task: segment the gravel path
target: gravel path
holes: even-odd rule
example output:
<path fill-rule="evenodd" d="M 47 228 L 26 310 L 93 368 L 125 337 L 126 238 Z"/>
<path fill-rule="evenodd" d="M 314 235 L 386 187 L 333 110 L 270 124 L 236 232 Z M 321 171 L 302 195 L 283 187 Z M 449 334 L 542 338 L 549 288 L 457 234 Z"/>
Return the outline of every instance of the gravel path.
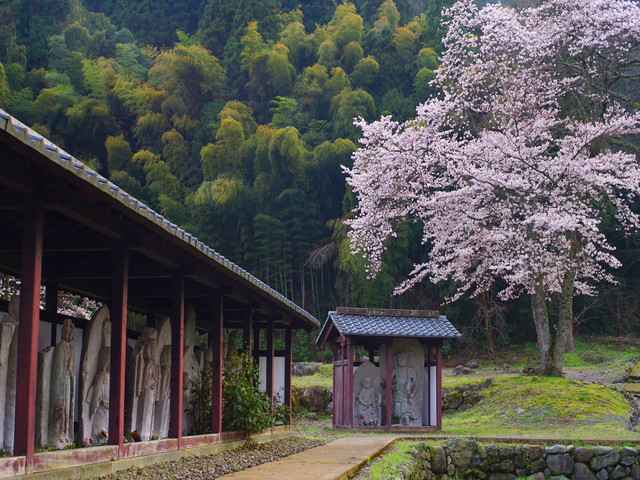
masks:
<path fill-rule="evenodd" d="M 223 475 L 272 461 L 327 443 L 330 439 L 319 440 L 303 438 L 296 436 L 259 444 L 255 443 L 249 443 L 235 449 L 211 455 L 194 457 L 184 457 L 178 461 L 160 463 L 142 468 L 134 467 L 105 476 L 99 477 L 99 480 L 115 479 L 136 480 L 146 479 L 153 480 L 175 480 L 179 479 L 190 480 L 209 480 L 217 478 Z"/>

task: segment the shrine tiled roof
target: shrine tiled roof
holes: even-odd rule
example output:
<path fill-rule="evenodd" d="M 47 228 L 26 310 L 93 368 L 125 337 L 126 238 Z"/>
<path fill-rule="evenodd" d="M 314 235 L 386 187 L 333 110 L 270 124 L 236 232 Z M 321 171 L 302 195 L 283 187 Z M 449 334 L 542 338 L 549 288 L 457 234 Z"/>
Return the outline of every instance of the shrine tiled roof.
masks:
<path fill-rule="evenodd" d="M 348 308 L 339 308 L 338 310 L 329 312 L 328 317 L 317 340 L 320 340 L 328 327 L 331 323 L 335 326 L 339 333 L 346 336 L 408 337 L 419 338 L 434 338 L 451 339 L 461 337 L 460 333 L 448 320 L 445 316 L 433 311 L 399 310 L 375 310 Z"/>
<path fill-rule="evenodd" d="M 60 166 L 117 201 L 125 208 L 137 214 L 139 220 L 143 222 L 152 222 L 189 246 L 204 254 L 228 272 L 273 298 L 284 306 L 293 311 L 310 324 L 319 327 L 319 321 L 312 315 L 265 283 L 223 256 L 165 217 L 131 195 L 127 192 L 69 154 L 0 108 L 0 128 L 49 160 L 54 164 Z"/>

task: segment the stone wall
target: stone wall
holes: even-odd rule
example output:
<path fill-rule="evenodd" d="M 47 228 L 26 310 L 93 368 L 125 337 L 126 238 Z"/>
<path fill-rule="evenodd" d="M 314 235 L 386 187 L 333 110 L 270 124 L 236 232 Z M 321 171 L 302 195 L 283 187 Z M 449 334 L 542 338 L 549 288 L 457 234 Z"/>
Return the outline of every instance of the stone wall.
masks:
<path fill-rule="evenodd" d="M 441 446 L 432 447 L 422 443 L 412 448 L 411 453 L 416 461 L 404 476 L 409 480 L 445 480 L 456 478 L 463 480 L 515 480 L 522 477 L 534 480 L 544 480 L 548 478 L 552 480 L 640 480 L 639 451 L 630 447 L 618 448 L 556 445 L 548 447 L 536 445 L 483 445 L 474 440 L 452 439 L 447 441 Z"/>
<path fill-rule="evenodd" d="M 494 383 L 493 379 L 489 378 L 482 382 L 471 384 L 459 385 L 455 387 L 442 388 L 442 407 L 443 413 L 448 413 L 459 410 L 466 410 L 479 402 L 483 397 L 481 390 L 492 387 Z"/>

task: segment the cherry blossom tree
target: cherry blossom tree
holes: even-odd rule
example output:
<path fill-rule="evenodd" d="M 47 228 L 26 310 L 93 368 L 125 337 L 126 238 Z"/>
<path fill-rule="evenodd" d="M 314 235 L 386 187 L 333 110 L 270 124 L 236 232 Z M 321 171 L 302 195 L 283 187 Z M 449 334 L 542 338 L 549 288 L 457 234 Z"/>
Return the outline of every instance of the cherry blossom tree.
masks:
<path fill-rule="evenodd" d="M 421 281 L 455 280 L 458 289 L 449 302 L 467 294 L 475 296 L 495 285 L 505 287 L 498 293 L 503 300 L 529 293 L 540 349 L 542 374 L 561 375 L 565 344 L 572 326 L 574 294 L 593 295 L 599 282 L 614 281 L 609 269 L 620 266 L 612 247 L 600 228 L 606 218 L 627 232 L 639 228 L 639 216 L 630 208 L 640 191 L 640 171 L 636 158 L 623 143 L 637 131 L 640 116 L 636 114 L 628 83 L 636 72 L 640 34 L 640 7 L 630 0 L 548 0 L 535 7 L 518 10 L 495 3 L 479 9 L 471 0 L 461 0 L 447 12 L 445 48 L 434 82 L 442 94 L 417 107 L 415 119 L 401 124 L 386 116 L 370 124 L 361 119 L 356 122 L 363 130 L 362 146 L 354 155 L 354 167 L 344 170 L 358 200 L 355 218 L 350 221 L 353 252 L 367 256 L 372 276 L 379 270 L 386 243 L 399 222 L 421 222 L 429 260 L 415 266 L 408 279 L 395 290 L 400 294 Z M 559 316 L 557 326 L 550 323 L 549 308 L 553 303 Z"/>

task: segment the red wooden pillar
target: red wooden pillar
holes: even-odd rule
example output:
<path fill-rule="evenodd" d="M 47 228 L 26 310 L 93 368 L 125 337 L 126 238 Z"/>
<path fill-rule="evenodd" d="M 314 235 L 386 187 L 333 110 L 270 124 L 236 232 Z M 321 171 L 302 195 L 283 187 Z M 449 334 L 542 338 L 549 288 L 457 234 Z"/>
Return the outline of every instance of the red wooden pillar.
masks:
<path fill-rule="evenodd" d="M 347 346 L 346 350 L 347 354 L 347 360 L 345 363 L 345 374 L 347 390 L 346 391 L 346 397 L 348 400 L 346 407 L 347 420 L 346 425 L 352 427 L 354 426 L 354 406 L 353 383 L 354 377 L 353 373 L 354 353 L 354 347 L 351 343 L 351 339 L 347 338 Z"/>
<path fill-rule="evenodd" d="M 251 342 L 252 344 L 252 313 L 251 309 L 244 310 L 243 329 L 243 349 L 251 355 L 252 353 Z"/>
<path fill-rule="evenodd" d="M 109 406 L 109 444 L 118 446 L 120 452 L 124 443 L 125 393 L 127 312 L 128 300 L 128 284 L 129 252 L 127 248 L 122 247 L 115 250 L 114 262 L 113 292 L 110 315 L 112 324 L 111 337 L 110 377 Z"/>
<path fill-rule="evenodd" d="M 55 346 L 57 342 L 57 320 L 55 314 L 57 313 L 58 299 L 58 287 L 57 283 L 53 282 L 46 283 L 45 300 L 45 311 L 53 315 L 50 316 L 51 324 L 51 334 L 50 345 Z"/>
<path fill-rule="evenodd" d="M 436 425 L 438 430 L 442 430 L 442 348 L 442 341 L 435 347 L 437 356 L 436 359 L 436 392 L 435 396 L 436 406 Z"/>
<path fill-rule="evenodd" d="M 274 393 L 274 358 L 275 354 L 274 345 L 274 321 L 271 317 L 267 322 L 266 341 L 266 392 L 271 400 L 272 407 L 273 409 Z"/>
<path fill-rule="evenodd" d="M 173 281 L 172 304 L 171 331 L 171 387 L 169 437 L 178 439 L 178 448 L 182 447 L 183 413 L 183 382 L 184 342 L 184 299 L 185 295 L 184 278 L 182 275 L 177 275 Z"/>
<path fill-rule="evenodd" d="M 217 434 L 222 433 L 222 392 L 223 358 L 223 299 L 222 295 L 215 294 L 213 298 L 212 338 L 211 346 L 213 353 L 212 378 L 212 404 L 211 408 L 212 416 L 212 433 Z"/>
<path fill-rule="evenodd" d="M 393 354 L 392 341 L 388 340 L 385 345 L 386 352 L 385 356 L 386 360 L 385 367 L 385 376 L 386 380 L 385 385 L 385 398 L 386 412 L 385 427 L 390 428 L 392 424 L 393 406 L 392 378 L 393 370 Z"/>
<path fill-rule="evenodd" d="M 285 359 L 284 398 L 284 402 L 287 407 L 289 407 L 288 425 L 292 425 L 292 413 L 291 409 L 292 405 L 292 333 L 292 328 L 290 325 L 286 327 L 285 334 Z M 334 388 L 333 392 L 335 392 L 335 384 Z"/>
<path fill-rule="evenodd" d="M 34 463 L 37 363 L 39 324 L 39 311 L 43 245 L 43 210 L 41 206 L 35 205 L 29 205 L 25 207 L 24 216 L 22 250 L 19 324 L 17 362 L 18 372 L 16 390 L 15 426 L 14 439 L 14 456 L 26 456 L 27 472 Z"/>

